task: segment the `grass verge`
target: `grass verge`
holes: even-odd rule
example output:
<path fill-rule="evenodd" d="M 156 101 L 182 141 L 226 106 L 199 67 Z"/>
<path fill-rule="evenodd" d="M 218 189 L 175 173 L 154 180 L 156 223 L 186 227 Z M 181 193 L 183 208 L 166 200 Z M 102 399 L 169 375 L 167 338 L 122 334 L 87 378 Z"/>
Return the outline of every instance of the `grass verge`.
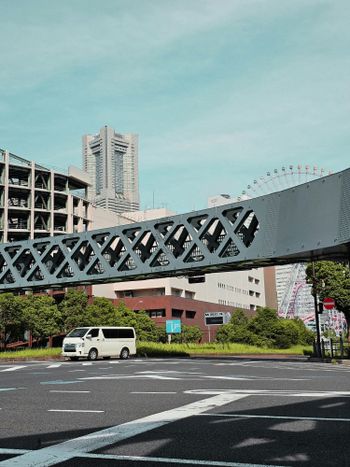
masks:
<path fill-rule="evenodd" d="M 264 348 L 235 343 L 223 344 L 212 343 L 202 344 L 171 344 L 149 343 L 142 343 L 144 342 L 138 344 L 138 355 L 147 355 L 148 357 L 157 356 L 176 356 L 205 355 L 245 355 L 243 354 L 252 355 L 274 354 L 287 355 L 310 355 L 312 352 L 312 346 L 303 345 L 299 345 L 286 349 Z"/>
<path fill-rule="evenodd" d="M 54 358 L 59 356 L 61 352 L 61 348 L 36 348 L 34 349 L 23 349 L 14 351 L 12 350 L 4 351 L 0 352 L 0 359 L 20 359 L 43 358 Z"/>
<path fill-rule="evenodd" d="M 137 352 L 138 356 L 156 357 L 188 357 L 191 355 L 261 355 L 268 354 L 297 355 L 310 355 L 312 352 L 312 347 L 299 345 L 286 349 L 277 349 L 257 347 L 234 343 L 226 344 L 206 343 L 208 344 L 166 344 L 147 342 L 142 342 L 137 344 Z M 36 349 L 25 349 L 14 351 L 8 351 L 0 352 L 0 359 L 15 359 L 56 358 L 60 356 L 61 348 L 40 348 Z"/>

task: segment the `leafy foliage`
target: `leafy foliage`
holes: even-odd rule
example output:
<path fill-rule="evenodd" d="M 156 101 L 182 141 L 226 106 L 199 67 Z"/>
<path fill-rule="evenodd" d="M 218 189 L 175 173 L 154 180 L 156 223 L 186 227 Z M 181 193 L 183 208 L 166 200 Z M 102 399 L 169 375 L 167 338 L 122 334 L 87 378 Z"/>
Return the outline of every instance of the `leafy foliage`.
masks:
<path fill-rule="evenodd" d="M 172 335 L 172 342 L 177 343 L 177 342 L 186 343 L 197 343 L 201 341 L 203 334 L 202 330 L 197 326 L 192 326 L 182 325 L 181 329 L 181 333 L 175 334 Z"/>
<path fill-rule="evenodd" d="M 118 319 L 117 312 L 116 308 L 110 300 L 104 297 L 96 297 L 92 304 L 88 305 L 86 309 L 86 326 L 98 326 L 102 325 L 107 326 L 118 326 L 122 325 Z"/>
<path fill-rule="evenodd" d="M 22 306 L 24 321 L 27 329 L 32 332 L 32 337 L 41 338 L 60 333 L 60 324 L 62 320 L 61 314 L 57 307 L 54 299 L 50 296 L 46 295 L 42 296 L 29 295 L 22 299 Z"/>
<path fill-rule="evenodd" d="M 276 310 L 268 308 L 259 308 L 256 315 L 252 318 L 247 318 L 242 311 L 236 311 L 233 315 L 229 323 L 220 327 L 216 335 L 216 340 L 221 343 L 239 343 L 253 345 L 260 347 L 288 348 L 297 344 L 307 344 L 313 341 L 313 333 L 307 329 L 301 320 L 286 320 L 278 317 Z"/>
<path fill-rule="evenodd" d="M 310 284 L 313 284 L 313 293 L 316 292 L 320 300 L 322 300 L 326 297 L 330 297 L 334 299 L 337 310 L 343 312 L 349 329 L 350 327 L 350 273 L 348 265 L 342 263 L 331 261 L 320 261 L 315 263 L 314 262 L 315 276 L 315 281 L 313 278 L 313 268 L 312 264 L 308 265 L 306 270 L 307 280 Z"/>
<path fill-rule="evenodd" d="M 67 332 L 71 329 L 78 326 L 85 326 L 89 324 L 88 320 L 89 318 L 87 314 L 87 306 L 88 298 L 86 294 L 82 291 L 74 289 L 69 289 L 66 294 L 59 306 L 59 311 L 61 312 L 63 328 L 63 331 Z"/>
<path fill-rule="evenodd" d="M 21 303 L 20 298 L 15 296 L 11 293 L 4 293 L 0 295 L 0 337 L 2 345 L 6 348 L 6 344 L 10 337 L 15 338 L 19 336 L 21 332 L 22 328 L 23 320 Z"/>

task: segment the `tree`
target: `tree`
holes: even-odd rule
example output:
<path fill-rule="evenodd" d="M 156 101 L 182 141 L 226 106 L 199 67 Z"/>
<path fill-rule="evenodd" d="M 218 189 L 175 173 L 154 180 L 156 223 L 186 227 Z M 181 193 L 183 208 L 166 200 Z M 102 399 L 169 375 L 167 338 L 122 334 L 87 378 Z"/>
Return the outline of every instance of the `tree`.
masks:
<path fill-rule="evenodd" d="M 47 295 L 41 296 L 29 295 L 24 298 L 22 303 L 23 307 L 23 314 L 26 327 L 32 334 L 34 338 L 40 339 L 51 336 L 60 332 L 60 326 L 62 321 L 62 317 L 53 298 L 53 297 Z"/>
<path fill-rule="evenodd" d="M 265 345 L 269 346 L 273 346 L 274 342 L 275 332 L 275 328 L 277 325 L 279 319 L 277 315 L 277 311 L 270 308 L 266 307 L 264 308 L 257 308 L 257 314 L 248 322 L 248 329 L 259 337 Z"/>
<path fill-rule="evenodd" d="M 252 318 L 248 319 L 242 311 L 237 311 L 232 317 L 229 323 L 220 327 L 217 332 L 216 336 L 216 340 L 223 343 L 232 342 L 241 343 L 263 347 L 267 347 L 288 348 L 296 344 L 310 344 L 313 340 L 313 333 L 306 329 L 305 325 L 300 319 L 292 320 L 279 318 L 276 310 L 268 308 L 259 308 L 256 315 Z"/>
<path fill-rule="evenodd" d="M 255 336 L 252 332 L 248 330 L 248 326 L 249 320 L 242 310 L 236 310 L 231 317 L 230 322 L 226 324 L 219 327 L 216 334 L 216 339 L 218 342 L 225 343 L 232 342 L 250 344 L 254 344 Z"/>
<path fill-rule="evenodd" d="M 23 316 L 21 303 L 20 298 L 13 295 L 13 293 L 2 293 L 0 296 L 0 340 L 3 347 L 6 348 L 6 345 L 10 337 L 18 337 L 21 331 L 23 320 Z"/>
<path fill-rule="evenodd" d="M 65 295 L 64 299 L 62 301 L 59 305 L 59 311 L 61 312 L 63 329 L 66 333 L 67 332 L 75 327 L 89 325 L 88 319 L 87 308 L 88 296 L 82 291 L 74 289 L 69 289 Z"/>
<path fill-rule="evenodd" d="M 334 298 L 337 311 L 343 312 L 349 331 L 350 325 L 350 276 L 349 267 L 342 263 L 331 261 L 320 261 L 315 263 L 314 262 L 315 278 L 313 278 L 313 265 L 309 264 L 306 269 L 307 282 L 313 285 L 313 293 L 317 293 L 318 297 L 321 301 L 326 297 Z"/>
<path fill-rule="evenodd" d="M 235 327 L 247 327 L 248 323 L 248 317 L 244 314 L 243 310 L 236 310 L 233 314 L 230 320 L 230 324 L 234 326 Z"/>
<path fill-rule="evenodd" d="M 95 297 L 92 304 L 88 305 L 86 309 L 86 325 L 89 326 L 121 326 L 120 318 L 117 314 L 117 309 L 110 300 L 104 297 Z"/>

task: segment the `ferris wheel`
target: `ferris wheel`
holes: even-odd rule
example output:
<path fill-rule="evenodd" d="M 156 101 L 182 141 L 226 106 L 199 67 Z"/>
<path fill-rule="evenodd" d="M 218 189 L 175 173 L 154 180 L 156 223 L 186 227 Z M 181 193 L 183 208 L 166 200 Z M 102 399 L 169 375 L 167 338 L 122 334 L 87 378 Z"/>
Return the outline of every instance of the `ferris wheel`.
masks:
<path fill-rule="evenodd" d="M 287 167 L 283 166 L 279 169 L 275 169 L 272 171 L 265 172 L 267 174 L 256 179 L 244 189 L 238 198 L 241 199 L 248 198 L 252 198 L 276 192 L 302 184 L 324 176 L 332 174 L 332 172 L 323 168 L 316 166 L 304 165 L 298 164 L 297 166 L 291 165 Z"/>
<path fill-rule="evenodd" d="M 297 263 L 289 265 L 279 266 L 276 267 L 276 277 L 278 276 L 277 290 L 278 306 L 278 314 L 283 317 L 288 318 L 299 317 L 307 322 L 308 317 L 314 315 L 314 307 L 313 298 L 311 294 L 311 287 L 306 281 L 305 265 Z M 267 174 L 256 179 L 244 189 L 238 199 L 239 200 L 258 197 L 297 186 L 308 182 L 331 174 L 332 172 L 328 170 L 314 166 L 298 164 L 286 166 L 265 173 Z"/>

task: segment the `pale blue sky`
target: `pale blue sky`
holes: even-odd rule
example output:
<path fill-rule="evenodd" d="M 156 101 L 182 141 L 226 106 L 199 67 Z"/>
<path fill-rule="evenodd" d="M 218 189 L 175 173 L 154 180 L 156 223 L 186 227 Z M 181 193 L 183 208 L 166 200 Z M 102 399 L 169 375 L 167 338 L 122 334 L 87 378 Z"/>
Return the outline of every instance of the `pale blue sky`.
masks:
<path fill-rule="evenodd" d="M 65 169 L 70 164 L 81 166 L 81 136 L 86 133 L 96 133 L 106 124 L 121 132 L 139 133 L 139 155 L 141 208 L 157 206 L 165 205 L 179 213 L 206 207 L 208 196 L 219 193 L 240 194 L 247 184 L 270 170 L 291 164 L 309 164 L 335 171 L 350 167 L 350 2 L 346 0 L 107 0 L 0 0 L 1 28 L 0 53 L 0 147 L 27 158 Z"/>

